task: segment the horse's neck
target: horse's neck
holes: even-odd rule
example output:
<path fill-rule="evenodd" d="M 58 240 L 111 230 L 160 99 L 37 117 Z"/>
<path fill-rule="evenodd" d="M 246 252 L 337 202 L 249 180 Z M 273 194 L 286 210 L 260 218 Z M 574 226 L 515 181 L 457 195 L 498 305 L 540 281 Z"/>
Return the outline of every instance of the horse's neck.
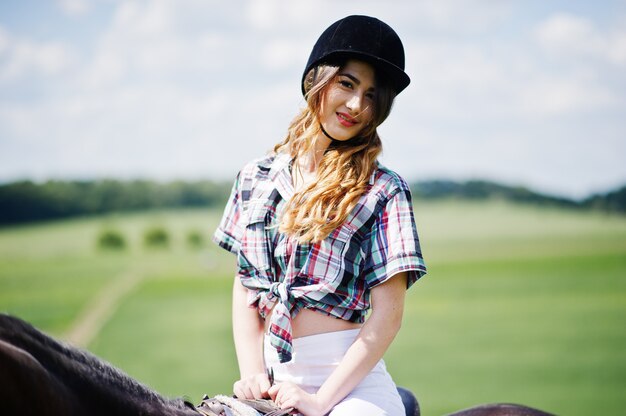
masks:
<path fill-rule="evenodd" d="M 116 368 L 87 352 L 62 343 L 43 333 L 24 321 L 11 316 L 0 314 L 0 367 L 4 369 L 0 378 L 0 389 L 4 390 L 0 396 L 3 400 L 3 406 L 12 404 L 25 411 L 14 414 L 87 414 L 91 416 L 102 415 L 132 415 L 187 416 L 198 415 L 193 410 L 185 406 L 183 401 L 179 399 L 170 400 L 143 385 Z M 42 408 L 42 413 L 35 412 L 34 408 Z M 11 389 L 2 388 L 11 385 Z M 22 383 L 16 387 L 16 382 Z"/>

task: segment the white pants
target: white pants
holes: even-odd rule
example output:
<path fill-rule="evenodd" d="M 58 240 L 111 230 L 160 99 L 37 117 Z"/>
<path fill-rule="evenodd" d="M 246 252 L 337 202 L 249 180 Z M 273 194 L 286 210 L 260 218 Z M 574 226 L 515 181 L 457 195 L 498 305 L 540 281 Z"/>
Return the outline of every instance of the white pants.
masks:
<path fill-rule="evenodd" d="M 281 364 L 274 349 L 270 344 L 266 336 L 264 350 L 266 366 L 273 369 L 276 382 L 290 381 L 310 393 L 315 393 L 339 364 L 346 352 L 357 336 L 361 329 L 355 329 L 321 334 L 294 339 L 293 344 L 294 348 L 291 362 Z M 404 416 L 405 412 L 402 402 L 392 378 L 387 371 L 382 358 L 357 387 L 333 408 L 329 415 L 336 416 L 351 416 L 355 415 L 372 416 Z"/>

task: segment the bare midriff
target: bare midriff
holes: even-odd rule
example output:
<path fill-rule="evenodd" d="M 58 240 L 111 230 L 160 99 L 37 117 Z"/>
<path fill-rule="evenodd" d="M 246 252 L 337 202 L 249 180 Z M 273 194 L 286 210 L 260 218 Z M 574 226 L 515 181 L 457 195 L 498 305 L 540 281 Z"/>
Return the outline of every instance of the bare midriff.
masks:
<path fill-rule="evenodd" d="M 303 308 L 296 315 L 292 320 L 292 335 L 294 339 L 307 336 L 338 331 L 361 328 L 362 324 L 344 320 L 309 309 Z M 268 331 L 269 323 L 271 319 L 271 314 L 265 318 L 265 330 Z"/>

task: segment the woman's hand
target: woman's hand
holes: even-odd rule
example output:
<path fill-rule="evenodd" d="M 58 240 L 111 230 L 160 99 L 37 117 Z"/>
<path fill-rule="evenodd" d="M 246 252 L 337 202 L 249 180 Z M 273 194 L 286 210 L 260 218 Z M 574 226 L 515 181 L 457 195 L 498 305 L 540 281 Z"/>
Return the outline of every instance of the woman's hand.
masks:
<path fill-rule="evenodd" d="M 266 373 L 259 373 L 236 381 L 233 386 L 233 391 L 236 397 L 244 399 L 253 399 L 270 398 L 268 391 L 270 388 L 270 382 Z"/>
<path fill-rule="evenodd" d="M 320 403 L 318 397 L 314 394 L 307 393 L 295 384 L 290 382 L 283 382 L 273 385 L 269 390 L 269 394 L 273 401 L 282 409 L 294 408 L 296 409 L 305 416 L 322 416 L 326 414 L 329 409 L 325 409 L 322 403 Z"/>

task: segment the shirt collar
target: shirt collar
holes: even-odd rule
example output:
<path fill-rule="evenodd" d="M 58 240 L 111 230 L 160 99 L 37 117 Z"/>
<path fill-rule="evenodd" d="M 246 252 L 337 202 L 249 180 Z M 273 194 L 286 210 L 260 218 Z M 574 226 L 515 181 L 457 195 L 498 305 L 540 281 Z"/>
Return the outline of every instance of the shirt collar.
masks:
<path fill-rule="evenodd" d="M 291 173 L 291 169 L 292 159 L 290 155 L 284 152 L 282 152 L 277 154 L 269 167 L 269 171 L 268 178 L 275 183 L 276 188 L 284 199 L 290 199 L 294 192 L 293 183 Z M 380 163 L 376 160 L 376 166 L 369 179 L 369 184 L 374 186 L 378 172 L 381 167 Z"/>
<path fill-rule="evenodd" d="M 293 182 L 292 180 L 290 168 L 292 160 L 289 154 L 282 152 L 277 154 L 271 164 L 270 170 L 268 174 L 269 179 L 273 182 L 281 196 L 286 200 L 290 199 L 294 192 Z"/>
<path fill-rule="evenodd" d="M 372 173 L 369 180 L 369 185 L 373 185 L 375 184 L 377 175 L 379 170 L 381 166 L 379 162 L 377 160 L 376 162 L 376 167 Z"/>

